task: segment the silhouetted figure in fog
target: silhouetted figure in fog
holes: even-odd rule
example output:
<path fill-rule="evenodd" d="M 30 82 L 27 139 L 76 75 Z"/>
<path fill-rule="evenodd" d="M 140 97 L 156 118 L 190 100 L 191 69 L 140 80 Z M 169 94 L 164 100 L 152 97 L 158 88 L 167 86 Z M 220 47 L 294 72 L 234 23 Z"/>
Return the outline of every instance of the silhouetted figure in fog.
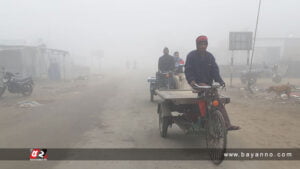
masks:
<path fill-rule="evenodd" d="M 158 65 L 158 70 L 161 72 L 165 72 L 174 71 L 175 67 L 175 63 L 174 58 L 170 55 L 169 54 L 169 50 L 166 46 L 163 50 L 164 55 L 159 58 Z"/>
<path fill-rule="evenodd" d="M 133 69 L 136 69 L 137 67 L 137 63 L 135 59 L 133 62 Z"/>
<path fill-rule="evenodd" d="M 130 69 L 130 63 L 127 59 L 126 64 L 126 68 L 129 69 Z"/>
<path fill-rule="evenodd" d="M 48 70 L 48 76 L 50 80 L 59 80 L 61 79 L 61 75 L 59 63 L 55 60 L 53 60 L 50 64 Z"/>

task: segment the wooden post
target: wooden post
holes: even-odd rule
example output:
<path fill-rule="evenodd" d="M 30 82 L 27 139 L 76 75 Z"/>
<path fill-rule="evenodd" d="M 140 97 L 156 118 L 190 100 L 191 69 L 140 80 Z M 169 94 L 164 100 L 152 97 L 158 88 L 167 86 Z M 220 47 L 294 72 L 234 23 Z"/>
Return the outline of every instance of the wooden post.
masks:
<path fill-rule="evenodd" d="M 233 65 L 234 61 L 233 54 L 234 54 L 232 49 L 231 61 L 230 72 L 230 87 L 232 87 L 232 83 L 233 73 Z"/>
<path fill-rule="evenodd" d="M 250 50 L 247 50 L 247 64 L 249 67 L 250 55 Z"/>

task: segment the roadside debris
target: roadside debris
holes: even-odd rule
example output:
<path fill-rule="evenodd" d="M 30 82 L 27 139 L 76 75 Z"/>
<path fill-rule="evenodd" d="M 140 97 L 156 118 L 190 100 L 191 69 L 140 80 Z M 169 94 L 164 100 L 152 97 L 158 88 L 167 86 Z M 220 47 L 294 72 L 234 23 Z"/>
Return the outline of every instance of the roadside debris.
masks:
<path fill-rule="evenodd" d="M 252 90 L 255 92 L 252 94 L 248 93 L 247 95 L 246 92 L 247 90 L 248 92 L 248 89 L 244 87 L 239 87 L 238 90 L 242 93 L 244 93 L 240 96 L 245 99 L 262 99 L 273 103 L 280 104 L 300 104 L 300 92 L 299 87 L 296 87 L 288 83 L 288 84 L 273 86 L 267 87 L 269 88 L 264 88 L 260 86 L 252 86 Z"/>
<path fill-rule="evenodd" d="M 273 100 L 275 98 L 268 96 L 264 98 L 267 100 Z"/>
<path fill-rule="evenodd" d="M 89 79 L 88 76 L 79 76 L 74 79 L 76 81 L 84 80 L 88 80 Z"/>
<path fill-rule="evenodd" d="M 293 92 L 289 95 L 292 97 L 300 99 L 300 92 Z"/>
<path fill-rule="evenodd" d="M 289 99 L 287 94 L 281 94 L 280 97 L 281 99 L 285 100 Z"/>
<path fill-rule="evenodd" d="M 300 96 L 292 95 L 290 96 L 296 99 L 300 99 Z"/>
<path fill-rule="evenodd" d="M 22 102 L 18 102 L 18 106 L 21 108 L 31 108 L 40 106 L 43 104 L 41 104 L 36 101 L 20 101 Z"/>
<path fill-rule="evenodd" d="M 286 104 L 288 102 L 277 102 L 280 104 Z"/>

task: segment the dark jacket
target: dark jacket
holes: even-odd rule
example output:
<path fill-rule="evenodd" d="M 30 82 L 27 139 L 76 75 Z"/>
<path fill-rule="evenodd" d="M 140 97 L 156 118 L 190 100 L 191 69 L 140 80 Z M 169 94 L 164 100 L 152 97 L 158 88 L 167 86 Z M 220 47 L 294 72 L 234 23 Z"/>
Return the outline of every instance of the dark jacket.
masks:
<path fill-rule="evenodd" d="M 173 71 L 175 68 L 175 63 L 174 58 L 170 55 L 164 55 L 159 58 L 158 66 L 158 70 L 164 72 Z"/>
<path fill-rule="evenodd" d="M 210 53 L 206 51 L 207 52 L 200 53 L 199 51 L 195 50 L 188 54 L 187 59 L 186 57 L 185 72 L 186 78 L 188 82 L 194 81 L 197 83 L 205 83 L 211 85 L 212 85 L 213 81 L 220 83 L 224 83 L 220 75 L 218 65 L 216 64 L 214 56 Z"/>

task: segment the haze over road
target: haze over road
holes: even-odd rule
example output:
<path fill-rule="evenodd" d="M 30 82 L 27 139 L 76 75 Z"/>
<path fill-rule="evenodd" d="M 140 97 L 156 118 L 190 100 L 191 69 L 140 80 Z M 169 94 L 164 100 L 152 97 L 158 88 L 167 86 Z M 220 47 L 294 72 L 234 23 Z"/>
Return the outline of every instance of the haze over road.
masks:
<path fill-rule="evenodd" d="M 1 131 L 0 144 L 0 148 L 31 148 L 35 147 L 52 148 L 175 148 L 198 147 L 205 147 L 205 139 L 193 136 L 186 136 L 174 125 L 169 131 L 168 137 L 164 139 L 160 137 L 158 129 L 158 118 L 156 112 L 156 103 L 150 103 L 148 86 L 146 79 L 151 73 L 140 71 L 138 72 L 128 71 L 122 73 L 88 81 L 77 82 L 67 90 L 58 90 L 56 98 L 54 93 L 46 98 L 41 99 L 41 93 L 32 94 L 31 99 L 39 100 L 45 103 L 41 106 L 30 109 L 24 109 L 14 106 L 18 100 L 25 99 L 21 97 L 7 94 L 0 101 L 0 133 Z M 299 161 L 224 161 L 219 167 L 215 166 L 209 161 L 51 161 L 41 162 L 19 161 L 0 161 L 0 169 L 10 168 L 8 169 L 24 168 L 79 168 L 167 168 L 236 168 L 240 169 L 247 168 L 271 168 L 276 169 L 289 168 L 299 168 Z M 238 112 L 238 110 L 245 110 L 250 108 L 234 99 L 228 107 L 232 121 L 236 124 L 241 125 L 243 129 L 239 131 L 229 132 L 228 139 L 228 147 L 243 148 L 247 148 L 264 147 L 268 145 L 276 147 L 276 143 L 281 144 L 284 142 L 272 142 L 272 137 L 267 139 L 261 136 L 252 133 L 270 134 L 272 128 L 268 128 L 271 124 L 267 121 L 261 121 L 255 122 L 250 114 L 246 112 Z M 290 139 L 290 144 L 285 144 L 284 148 L 299 146 L 299 139 L 296 133 L 296 136 L 286 135 L 281 137 Z M 293 114 L 287 119 L 282 119 L 283 121 L 288 120 L 296 126 L 290 128 L 291 132 L 297 131 L 297 124 L 293 118 L 300 116 Z M 38 85 L 37 90 L 42 90 L 44 87 Z M 267 129 L 259 129 L 265 125 Z M 264 114 L 261 114 L 261 119 L 264 119 Z M 256 125 L 254 128 L 248 127 Z"/>

